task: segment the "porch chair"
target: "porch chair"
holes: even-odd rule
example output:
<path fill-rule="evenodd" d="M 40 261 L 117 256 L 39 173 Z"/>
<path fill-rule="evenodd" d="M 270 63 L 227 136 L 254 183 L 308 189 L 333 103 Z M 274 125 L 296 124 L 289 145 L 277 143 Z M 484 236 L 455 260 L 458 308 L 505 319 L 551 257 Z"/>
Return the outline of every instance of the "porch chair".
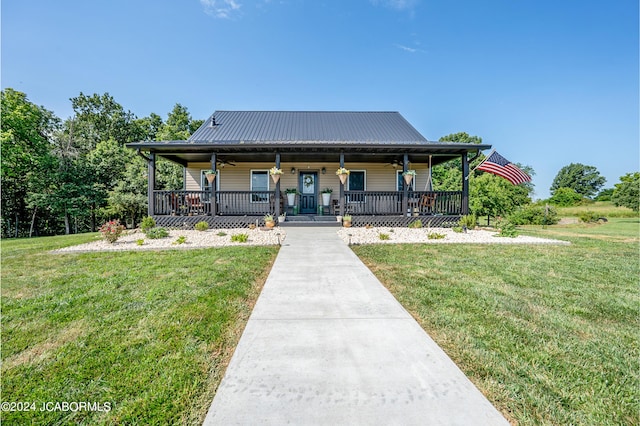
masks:
<path fill-rule="evenodd" d="M 420 206 L 420 211 L 421 213 L 432 214 L 434 210 L 436 198 L 437 194 L 423 194 L 420 199 L 419 208 Z"/>
<path fill-rule="evenodd" d="M 201 214 L 204 213 L 204 205 L 198 195 L 187 195 L 186 198 L 189 213 Z"/>

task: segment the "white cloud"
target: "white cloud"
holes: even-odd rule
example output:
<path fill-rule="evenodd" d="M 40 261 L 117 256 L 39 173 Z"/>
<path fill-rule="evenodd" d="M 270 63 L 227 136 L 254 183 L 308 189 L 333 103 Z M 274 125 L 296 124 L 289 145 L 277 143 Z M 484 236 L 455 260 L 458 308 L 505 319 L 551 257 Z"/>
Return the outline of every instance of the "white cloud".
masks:
<path fill-rule="evenodd" d="M 415 48 L 414 48 L 399 44 L 395 44 L 396 47 L 400 49 L 411 53 L 415 53 L 417 52 L 421 53 L 425 53 L 427 52 L 421 49 Z"/>
<path fill-rule="evenodd" d="M 217 18 L 226 19 L 231 19 L 240 14 L 240 10 L 242 6 L 238 1 L 234 0 L 200 0 L 200 2 L 204 8 L 205 12 L 206 13 Z"/>
<path fill-rule="evenodd" d="M 412 10 L 420 0 L 370 0 L 372 4 L 377 5 L 381 5 L 390 8 L 402 11 L 407 10 Z"/>

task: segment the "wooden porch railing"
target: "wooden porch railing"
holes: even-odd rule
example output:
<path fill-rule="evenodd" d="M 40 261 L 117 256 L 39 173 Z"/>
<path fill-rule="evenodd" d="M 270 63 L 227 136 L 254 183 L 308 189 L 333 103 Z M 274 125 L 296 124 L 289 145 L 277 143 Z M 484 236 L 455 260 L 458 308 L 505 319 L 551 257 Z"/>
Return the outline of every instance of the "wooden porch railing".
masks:
<path fill-rule="evenodd" d="M 403 212 L 403 191 L 344 191 L 345 213 L 355 215 L 403 215 L 407 213 L 450 215 L 457 215 L 462 214 L 462 191 L 409 191 L 407 201 L 407 212 Z M 216 191 L 217 215 L 239 216 L 273 214 L 275 210 L 275 191 Z M 154 191 L 154 211 L 156 215 L 211 215 L 212 211 L 211 195 L 210 191 Z M 284 212 L 283 200 L 281 199 L 281 212 Z"/>
<path fill-rule="evenodd" d="M 408 191 L 407 207 L 409 211 L 403 212 L 403 192 L 399 191 L 344 191 L 344 197 L 345 213 L 355 215 L 403 215 L 403 213 L 410 213 L 453 215 L 462 214 L 462 191 Z"/>
<path fill-rule="evenodd" d="M 154 191 L 154 214 L 159 215 L 210 215 L 212 211 L 211 195 L 210 191 Z M 217 215 L 262 215 L 274 212 L 274 191 L 216 191 Z"/>

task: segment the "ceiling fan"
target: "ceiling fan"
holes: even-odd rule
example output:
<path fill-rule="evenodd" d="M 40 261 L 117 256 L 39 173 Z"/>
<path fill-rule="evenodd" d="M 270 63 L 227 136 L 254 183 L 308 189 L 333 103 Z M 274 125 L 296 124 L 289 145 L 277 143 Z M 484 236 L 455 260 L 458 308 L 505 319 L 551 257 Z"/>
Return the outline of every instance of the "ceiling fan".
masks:
<path fill-rule="evenodd" d="M 233 163 L 232 164 L 231 160 L 225 160 L 219 159 L 218 162 L 221 165 L 219 166 L 223 168 L 227 165 L 235 167 L 237 165 Z"/>

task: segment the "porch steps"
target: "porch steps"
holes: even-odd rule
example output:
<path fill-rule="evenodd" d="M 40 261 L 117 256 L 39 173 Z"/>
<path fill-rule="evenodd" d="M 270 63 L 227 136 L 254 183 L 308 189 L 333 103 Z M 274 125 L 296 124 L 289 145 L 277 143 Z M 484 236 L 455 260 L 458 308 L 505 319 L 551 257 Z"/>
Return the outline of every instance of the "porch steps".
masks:
<path fill-rule="evenodd" d="M 286 227 L 305 226 L 328 227 L 340 227 L 342 223 L 338 223 L 335 216 L 324 216 L 302 215 L 298 215 L 296 216 L 287 216 L 285 222 L 280 223 L 279 226 Z"/>

